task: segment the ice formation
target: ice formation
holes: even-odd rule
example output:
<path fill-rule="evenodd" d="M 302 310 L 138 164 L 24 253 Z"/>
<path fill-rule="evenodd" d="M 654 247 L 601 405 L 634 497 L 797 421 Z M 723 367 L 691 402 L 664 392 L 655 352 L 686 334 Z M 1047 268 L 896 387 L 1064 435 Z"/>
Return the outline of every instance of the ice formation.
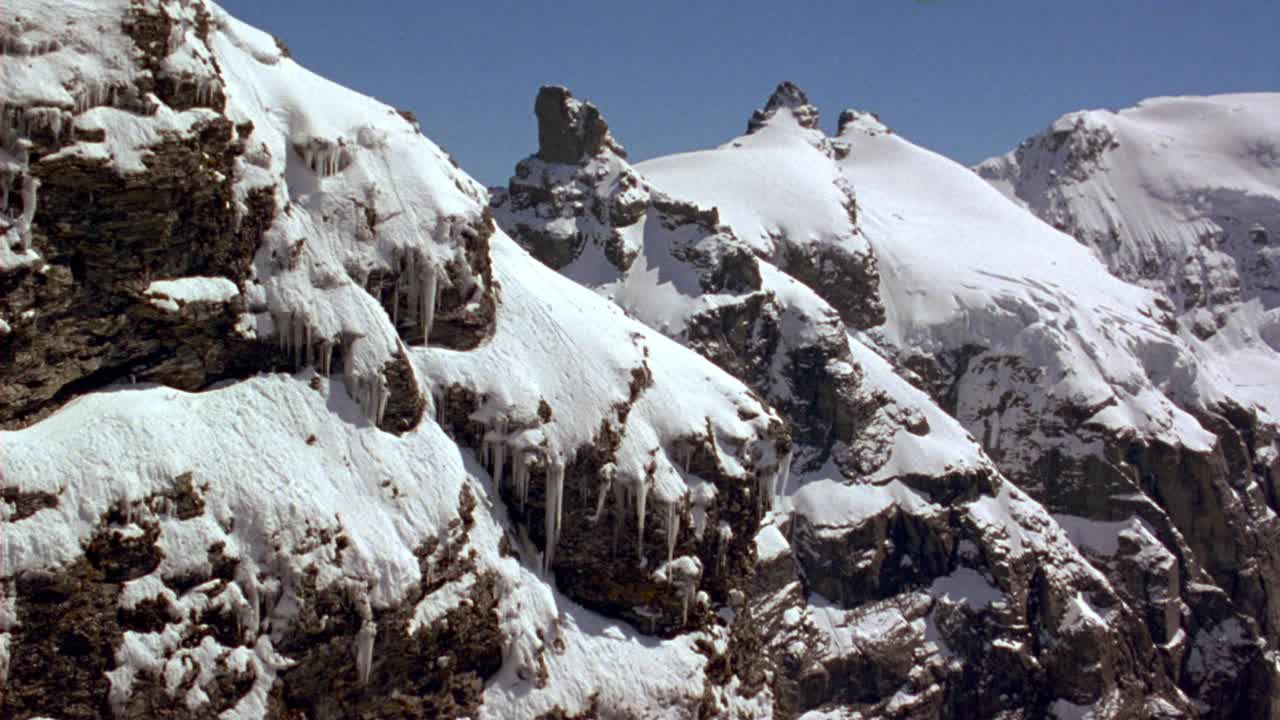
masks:
<path fill-rule="evenodd" d="M 654 573 L 654 577 L 660 581 L 676 587 L 680 593 L 682 606 L 681 625 L 688 624 L 688 612 L 690 603 L 698 592 L 698 585 L 703 574 L 703 566 L 697 558 L 692 556 L 683 556 L 674 560 L 669 560 L 657 569 Z"/>
<path fill-rule="evenodd" d="M 313 137 L 308 139 L 302 138 L 294 140 L 294 148 L 305 164 L 310 170 L 323 178 L 334 176 L 346 169 L 352 162 L 351 154 L 344 140 L 340 138 L 336 143 L 323 138 Z"/>
<path fill-rule="evenodd" d="M 370 619 L 365 619 L 357 633 L 356 640 L 356 651 L 358 679 L 361 685 L 367 685 L 370 677 L 373 659 L 373 652 L 377 629 L 377 623 Z"/>
<path fill-rule="evenodd" d="M 563 501 L 565 470 L 564 462 L 558 457 L 553 457 L 548 465 L 547 472 L 545 510 L 546 546 L 544 552 L 544 572 L 549 572 L 553 566 L 555 550 L 560 536 L 563 505 Z"/>

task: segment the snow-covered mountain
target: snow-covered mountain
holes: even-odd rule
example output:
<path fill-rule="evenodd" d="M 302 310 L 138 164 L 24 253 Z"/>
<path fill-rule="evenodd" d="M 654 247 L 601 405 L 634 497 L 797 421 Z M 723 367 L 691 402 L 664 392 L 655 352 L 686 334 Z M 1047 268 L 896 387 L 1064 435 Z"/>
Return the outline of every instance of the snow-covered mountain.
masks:
<path fill-rule="evenodd" d="M 1271 717 L 1275 712 L 1275 428 L 1268 397 L 1231 368 L 1248 351 L 1273 364 L 1265 272 L 1210 307 L 1230 319 L 1206 338 L 1191 307 L 1050 227 L 969 171 L 900 139 L 872 116 L 846 111 L 836 137 L 825 136 L 802 90 L 786 82 L 724 147 L 631 164 L 597 108 L 554 86 L 537 95 L 538 149 L 491 195 L 455 166 L 410 116 L 298 67 L 282 44 L 203 0 L 16 0 L 0 20 L 0 539 L 0 716 L 20 718 L 598 718 Z M 1229 135 L 1256 131 L 1261 120 L 1222 125 Z M 1259 173 L 1253 197 L 1276 184 Z"/>
<path fill-rule="evenodd" d="M 953 492 L 925 496 L 948 505 L 983 486 L 972 474 L 958 481 L 946 464 L 976 456 L 1040 501 L 1137 623 L 1149 667 L 1177 690 L 1140 710 L 1125 703 L 1123 687 L 1151 686 L 1154 680 L 1082 679 L 1110 662 L 1070 660 L 1075 695 L 1061 695 L 1062 676 L 1017 677 L 1021 689 L 1048 680 L 1047 696 L 1119 717 L 1170 712 L 1223 717 L 1269 713 L 1274 676 L 1267 657 L 1274 642 L 1274 606 L 1265 598 L 1278 577 L 1270 474 L 1276 451 L 1274 425 L 1266 410 L 1227 392 L 1222 361 L 1178 330 L 1177 316 L 1161 294 L 1116 278 L 1085 247 L 1042 223 L 964 168 L 907 142 L 870 115 L 846 110 L 835 138 L 817 130 L 817 112 L 796 87 L 784 83 L 748 124 L 748 133 L 719 148 L 626 165 L 616 140 L 583 150 L 575 160 L 538 154 L 520 163 L 509 187 L 493 193 L 498 222 L 547 263 L 617 302 L 634 315 L 708 357 L 752 385 L 799 428 L 821 416 L 797 401 L 806 380 L 825 388 L 845 377 L 852 433 L 797 433 L 795 484 L 792 545 L 806 590 L 818 589 L 798 618 L 833 600 L 847 612 L 889 597 L 904 598 L 970 570 L 1007 597 L 1034 598 L 1033 578 L 1008 577 L 984 560 L 1007 550 L 1007 540 L 931 568 L 919 530 L 897 539 L 870 540 L 872 510 L 861 501 L 847 523 L 831 522 L 839 487 L 868 490 L 909 477 L 929 477 Z M 832 558 L 877 543 L 908 545 L 910 573 L 897 588 L 874 551 L 865 559 L 880 585 L 848 566 L 836 571 L 857 588 L 830 582 Z M 920 688 L 889 683 L 879 696 L 868 694 L 857 712 L 891 716 L 929 695 Z M 836 272 L 844 283 L 826 283 L 796 256 L 862 257 L 862 273 Z M 849 353 L 797 371 L 796 354 L 828 345 L 831 334 L 845 335 Z M 1005 667 L 983 680 L 982 659 L 966 657 L 968 686 L 1010 679 Z M 847 533 L 843 550 L 817 542 L 807 528 L 836 525 Z M 918 501 L 889 494 L 877 506 L 910 518 Z M 804 707 L 849 707 L 849 698 L 833 693 L 802 698 Z M 661 209 L 677 206 L 703 223 L 696 233 Z M 649 209 L 630 213 L 600 211 L 623 203 L 642 208 L 647 196 Z M 754 358 L 775 370 L 758 376 L 742 357 Z M 897 438 L 915 437 L 934 448 L 895 446 Z M 541 147 L 555 134 L 539 111 Z M 1008 694 L 1009 707 L 1030 706 L 1026 695 Z M 1126 627 L 1124 611 L 1109 619 L 1114 633 Z M 566 92 L 547 87 L 538 107 Z M 724 328 L 709 345 L 700 327 Z M 756 258 L 756 265 L 737 259 L 744 244 Z M 878 309 L 875 314 L 838 311 L 851 306 Z M 1010 624 L 1034 626 L 1034 619 L 1015 615 Z M 1037 667 L 1053 665 L 1028 647 Z M 728 316 L 748 319 L 730 324 L 709 322 Z M 962 694 L 944 680 L 931 687 Z M 966 643 L 950 635 L 947 652 Z"/>

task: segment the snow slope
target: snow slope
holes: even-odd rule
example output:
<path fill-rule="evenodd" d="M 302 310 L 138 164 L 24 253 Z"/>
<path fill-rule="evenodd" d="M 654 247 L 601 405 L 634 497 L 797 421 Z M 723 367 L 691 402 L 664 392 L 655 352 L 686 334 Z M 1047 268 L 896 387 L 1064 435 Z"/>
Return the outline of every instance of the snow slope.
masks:
<path fill-rule="evenodd" d="M 1202 97 L 1156 98 L 1119 111 L 1093 110 L 1067 114 L 1007 155 L 981 163 L 975 170 L 1000 191 L 1048 223 L 1067 231 L 1097 255 L 1116 276 L 1160 293 L 1179 316 L 1183 335 L 1204 360 L 1220 392 L 1246 407 L 1256 402 L 1274 417 L 1280 400 L 1270 379 L 1279 371 L 1275 328 L 1280 321 L 1276 238 L 1280 232 L 1280 157 L 1275 138 L 1280 131 L 1280 95 L 1259 93 Z"/>

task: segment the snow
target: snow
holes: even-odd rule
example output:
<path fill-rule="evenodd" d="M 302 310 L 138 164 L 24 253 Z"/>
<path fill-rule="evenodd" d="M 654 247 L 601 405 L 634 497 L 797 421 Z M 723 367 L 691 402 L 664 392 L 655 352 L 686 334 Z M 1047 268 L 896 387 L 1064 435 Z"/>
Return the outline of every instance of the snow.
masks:
<path fill-rule="evenodd" d="M 1116 555 L 1119 549 L 1120 538 L 1123 533 L 1131 533 L 1145 544 L 1152 545 L 1159 544 L 1153 531 L 1141 518 L 1135 516 L 1125 520 L 1109 522 L 1062 514 L 1054 514 L 1054 519 L 1067 533 L 1072 543 L 1078 547 L 1108 557 Z"/>
<path fill-rule="evenodd" d="M 1051 716 L 1059 720 L 1094 720 L 1096 715 L 1090 706 L 1078 705 L 1067 700 L 1059 699 L 1052 704 L 1049 709 Z"/>
<path fill-rule="evenodd" d="M 485 401 L 474 418 L 496 426 L 500 419 L 536 427 L 537 435 L 522 443 L 567 460 L 578 448 L 591 442 L 614 405 L 629 403 L 634 371 L 647 372 L 653 383 L 633 403 L 614 463 L 615 483 L 636 487 L 637 504 L 651 491 L 663 505 L 682 501 L 690 487 L 675 451 L 677 439 L 707 436 L 707 422 L 728 474 L 746 476 L 754 454 L 776 452 L 752 439 L 765 436 L 772 413 L 735 380 L 687 349 L 627 317 L 607 300 L 541 265 L 500 232 L 492 238 L 495 278 L 503 289 L 503 305 L 521 312 L 500 314 L 492 340 L 480 348 L 463 353 L 436 348 L 411 352 L 419 373 L 439 389 L 458 384 L 477 389 Z M 543 425 L 530 416 L 542 400 L 552 408 L 553 420 Z M 571 371 L 563 362 L 564 356 L 578 359 Z M 516 443 L 514 432 L 506 442 Z"/>
<path fill-rule="evenodd" d="M 1182 342 L 1152 319 L 1160 314 L 1154 294 L 1116 279 L 1086 248 L 1025 212 L 964 167 L 911 144 L 865 115 L 847 124 L 841 138 L 852 150 L 840 167 L 858 193 L 861 226 L 878 255 L 882 297 L 888 317 L 882 334 L 890 346 L 932 353 L 979 341 L 993 354 L 1012 354 L 1048 373 L 1040 384 L 1057 397 L 1091 399 L 1115 397 L 1117 410 L 1093 420 L 1116 430 L 1128 427 L 1197 450 L 1211 449 L 1214 438 L 1152 384 L 1161 367 L 1154 354 L 1167 348 L 1160 358 L 1175 355 Z M 1186 383 L 1193 371 L 1180 377 Z"/>
<path fill-rule="evenodd" d="M 701 539 L 716 488 L 688 470 L 693 445 L 711 450 L 724 474 L 755 492 L 772 519 L 753 535 L 759 561 L 778 560 L 791 549 L 779 525 L 791 509 L 821 533 L 842 534 L 889 510 L 921 515 L 963 513 L 998 560 L 1032 554 L 1054 581 L 1104 581 L 1076 549 L 1112 557 L 1127 533 L 1149 546 L 1158 543 L 1141 519 L 1106 522 L 1047 512 L 999 475 L 976 439 L 972 410 L 1017 382 L 1004 374 L 990 387 L 959 388 L 960 420 L 946 414 L 894 364 L 909 353 L 941 353 L 980 339 L 992 356 L 1015 356 L 1039 371 L 1045 397 L 1107 405 L 1089 422 L 1207 451 L 1215 440 L 1174 401 L 1223 397 L 1254 385 L 1262 407 L 1276 413 L 1277 296 L 1249 283 L 1213 338 L 1166 330 L 1156 290 L 1121 283 L 1088 248 L 1044 224 L 971 172 L 902 140 L 866 115 L 845 126 L 846 160 L 821 133 L 800 127 L 788 112 L 722 147 L 638 164 L 656 191 L 718 209 L 721 222 L 761 257 L 762 288 L 778 298 L 787 340 L 801 343 L 838 331 L 853 360 L 835 367 L 886 399 L 867 433 L 889 449 L 874 471 L 852 479 L 832 465 L 791 477 L 775 414 L 755 393 L 677 342 L 690 315 L 739 298 L 702 292 L 696 269 L 672 250 L 699 239 L 693 229 L 665 233 L 650 212 L 621 238 L 639 256 L 622 274 L 592 250 L 557 275 L 498 232 L 490 240 L 499 310 L 492 335 L 471 352 L 429 346 L 438 300 L 448 282 L 482 285 L 481 277 L 451 277 L 442 268 L 466 265 L 461 242 L 485 211 L 486 193 L 394 109 L 317 77 L 282 55 L 273 38 L 214 8 L 208 47 L 193 34 L 188 3 L 165 7 L 179 19 L 164 65 L 192 76 L 202 100 L 225 93 L 229 118 L 255 128 L 234 173 L 235 203 L 268 186 L 279 211 L 243 288 L 220 276 L 152 281 L 145 296 L 163 311 L 244 297 L 254 309 L 236 328 L 293 352 L 298 373 L 262 375 L 193 394 L 152 386 L 111 387 L 77 399 L 25 430 L 0 432 L 5 483 L 58 496 L 58 504 L 19 521 L 7 518 L 0 560 L 5 576 L 74 563 L 108 511 L 119 507 L 127 518 L 111 532 L 135 538 L 154 522 L 164 559 L 154 573 L 125 584 L 124 608 L 163 596 L 176 608 L 172 624 L 158 633 L 126 632 L 111 678 L 113 704 L 123 703 L 140 672 L 156 674 L 176 693 L 187 666 L 199 669 L 180 701 L 198 708 L 221 663 L 255 671 L 255 684 L 226 720 L 264 717 L 277 674 L 293 663 L 272 646 L 299 610 L 297 579 L 313 571 L 319 586 L 350 593 L 361 620 L 351 651 L 362 684 L 375 672 L 376 610 L 402 603 L 423 580 L 417 549 L 456 520 L 463 492 L 479 500 L 470 542 L 478 569 L 497 575 L 504 666 L 486 685 L 482 718 L 585 713 L 591 702 L 646 717 L 681 717 L 708 689 L 700 643 L 725 644 L 723 627 L 662 641 L 578 607 L 550 583 L 564 517 L 566 467 L 609 426 L 622 440 L 591 495 L 598 513 L 611 500 L 636 515 L 640 528 L 657 521 L 665 534 L 665 561 L 643 571 L 679 590 L 685 605 L 706 602 L 698 559 L 675 554 L 686 510 Z M 24 2 L 20 36 L 0 38 L 0 71 L 10 108 L 0 106 L 5 211 L 19 175 L 24 212 L 3 220 L 0 270 L 41 261 L 27 242 L 38 191 L 17 135 L 35 125 L 72 135 L 103 130 L 104 142 L 73 142 L 58 155 L 105 161 L 124 174 L 145 172 L 152 147 L 218 115 L 200 108 L 179 112 L 121 90 L 142 77 L 130 42 L 115 28 L 126 3 L 74 0 L 58 5 Z M 1157 101 L 1121 114 L 1088 114 L 1055 124 L 1054 133 L 1096 126 L 1118 133 L 1122 152 L 1149 159 L 1180 143 L 1193 157 L 1210 157 L 1221 186 L 1203 198 L 1182 164 L 1141 165 L 1144 175 L 1112 178 L 1108 187 L 1149 192 L 1133 211 L 1164 238 L 1212 230 L 1224 208 L 1269 210 L 1280 160 L 1244 127 L 1276 122 L 1272 96 L 1233 96 L 1213 101 Z M 887 322 L 874 330 L 844 335 L 829 304 L 779 269 L 789 252 L 825 245 L 877 255 Z M 439 418 L 449 387 L 465 386 L 480 402 L 469 419 L 487 428 L 478 458 L 429 419 L 401 438 L 375 428 L 389 399 L 380 368 L 399 352 L 408 357 Z M 837 655 L 890 632 L 909 632 L 942 646 L 932 620 L 908 622 L 899 607 L 841 609 L 815 594 L 805 607 Z M 531 483 L 545 477 L 545 547 L 529 566 L 499 553 L 499 540 L 515 527 L 500 499 L 509 482 L 522 509 Z M 951 509 L 937 505 L 905 480 L 955 473 L 991 477 L 995 492 Z M 962 566 L 921 591 L 981 610 L 1006 598 L 993 579 Z M 184 648 L 180 630 L 215 602 L 239 617 L 247 644 L 226 649 L 210 637 Z M 415 633 L 469 602 L 476 578 L 466 574 L 416 602 L 409 631 Z M 218 542 L 241 565 L 216 598 L 205 584 L 177 592 L 165 580 L 209 571 L 207 549 Z M 166 491 L 192 472 L 206 510 L 186 520 L 147 498 Z M 1063 626 L 1108 626 L 1106 615 L 1078 591 L 1066 605 Z M 1012 420 L 998 413 L 981 422 L 987 448 L 1010 451 Z M 401 277 L 389 315 L 368 282 L 375 271 Z M 5 662 L 16 612 L 8 597 L 0 606 L 0 654 Z M 1223 137 L 1180 135 L 1193 118 L 1229 126 Z M 345 553 L 313 540 L 317 528 L 343 533 Z M 734 700 L 743 713 L 768 712 L 767 694 Z M 344 377 L 328 378 L 337 345 L 344 345 Z M 847 188 L 859 193 L 860 228 L 850 220 Z M 1110 204 L 1078 222 L 1115 223 Z M 407 327 L 421 332 L 423 345 L 407 348 L 399 335 Z M 1058 716 L 1086 717 L 1085 709 L 1058 702 Z M 1194 674 L 1206 667 L 1198 645 L 1188 661 Z M 584 230 L 564 217 L 555 232 Z M 601 177 L 615 179 L 625 166 L 613 163 Z M 797 626 L 805 614 L 793 607 L 785 619 Z"/>
<path fill-rule="evenodd" d="M 893 436 L 893 448 L 889 461 L 877 470 L 870 480 L 878 482 L 906 475 L 940 476 L 952 473 L 975 473 L 992 470 L 992 464 L 970 434 L 951 416 L 947 414 L 923 392 L 909 383 L 879 354 L 852 333 L 848 339 L 852 355 L 864 372 L 864 381 L 868 386 L 884 392 L 899 406 L 913 409 L 923 414 L 930 430 L 920 435 L 898 426 Z"/>
<path fill-rule="evenodd" d="M 1066 604 L 1065 611 L 1059 624 L 1067 628 L 1072 628 L 1084 625 L 1089 625 L 1104 628 L 1108 625 L 1101 613 L 1090 604 L 1081 593 L 1077 592 Z"/>
<path fill-rule="evenodd" d="M 1016 152 L 986 161 L 975 169 L 997 189 L 1046 221 L 1067 227 L 1119 277 L 1163 294 L 1180 318 L 1180 334 L 1199 362 L 1193 387 L 1175 388 L 1183 402 L 1207 406 L 1227 397 L 1244 407 L 1255 403 L 1272 418 L 1280 417 L 1280 399 L 1268 379 L 1280 371 L 1280 356 L 1268 342 L 1266 313 L 1280 305 L 1273 269 L 1280 252 L 1271 238 L 1280 236 L 1280 159 L 1273 139 L 1280 130 L 1280 94 L 1253 93 L 1197 97 L 1156 98 L 1117 112 L 1093 110 L 1064 115 L 1042 136 L 1028 140 Z M 1091 143 L 1104 149 L 1083 162 L 1074 154 Z M 1203 339 L 1206 327 L 1213 337 Z"/>
<path fill-rule="evenodd" d="M 756 548 L 757 560 L 762 563 L 770 562 L 784 556 L 790 552 L 790 545 L 776 525 L 766 525 L 759 530 L 754 539 Z"/>
<path fill-rule="evenodd" d="M 991 604 L 1004 601 L 1005 595 L 982 575 L 971 568 L 961 567 L 950 574 L 935 579 L 928 590 L 929 594 L 937 598 L 966 604 L 971 610 L 979 611 Z"/>
<path fill-rule="evenodd" d="M 145 290 L 154 305 L 175 313 L 188 303 L 224 303 L 242 293 L 253 312 L 236 324 L 242 335 L 275 340 L 294 356 L 299 371 L 230 382 L 196 395 L 154 386 L 111 387 L 79 398 L 30 428 L 0 434 L 5 480 L 24 490 L 57 494 L 58 505 L 7 525 L 0 561 L 6 574 L 63 567 L 82 556 L 85 543 L 111 508 L 122 508 L 129 520 L 111 532 L 136 535 L 154 521 L 164 559 L 153 574 L 127 584 L 121 601 L 127 605 L 165 596 L 182 616 L 161 632 L 127 634 L 111 677 L 115 702 L 123 702 L 139 672 L 155 672 L 170 680 L 185 664 L 199 667 L 198 679 L 179 701 L 195 707 L 208 700 L 204 688 L 225 666 L 256 671 L 255 685 L 224 718 L 262 718 L 276 674 L 292 664 L 272 644 L 300 611 L 297 580 L 314 571 L 318 587 L 350 593 L 361 619 L 351 650 L 362 683 L 376 672 L 374 611 L 403 602 L 424 578 L 416 550 L 455 520 L 464 490 L 479 499 L 471 538 L 478 572 L 495 571 L 501 585 L 499 614 L 505 649 L 503 669 L 488 683 L 482 717 L 534 716 L 556 707 L 584 713 L 592 699 L 645 716 L 678 717 L 702 696 L 704 658 L 690 636 L 662 642 L 586 611 L 558 593 L 540 573 L 551 566 L 563 508 L 563 471 L 574 455 L 611 422 L 623 439 L 601 493 L 664 525 L 668 562 L 657 570 L 691 603 L 704 602 L 697 559 L 674 556 L 676 534 L 688 509 L 699 532 L 717 492 L 678 459 L 696 442 L 713 451 L 724 474 L 754 487 L 756 468 L 780 465 L 773 438 L 778 417 L 740 383 L 686 349 L 626 317 L 618 307 L 542 267 L 499 232 L 490 241 L 501 303 L 493 336 L 472 352 L 403 345 L 397 330 L 412 325 L 429 338 L 438 296 L 450 280 L 442 266 L 462 264 L 462 239 L 484 212 L 486 193 L 393 109 L 319 78 L 281 55 L 273 39 L 212 7 L 209 48 L 180 26 L 165 63 L 195 75 L 203 94 L 222 91 L 232 123 L 254 123 L 233 179 L 236 203 L 269 186 L 279 211 L 243 288 L 223 277 L 159 279 Z M 69 5 L 79 50 L 55 50 L 33 64 L 59 113 L 38 116 L 80 131 L 103 129 L 106 141 L 74 143 L 62 152 L 107 161 L 124 174 L 145 170 L 151 146 L 215 115 L 209 110 L 133 112 L 152 98 L 129 98 L 113 89 L 133 83 L 138 72 L 128 40 L 110 32 L 94 47 L 85 28 L 117 25 L 124 2 Z M 381 432 L 373 425 L 388 400 L 380 368 L 400 351 L 408 355 L 426 394 L 460 383 L 483 400 L 475 418 L 493 431 L 489 461 L 495 481 L 430 418 L 401 438 Z M 540 568 L 499 555 L 499 539 L 514 528 L 497 493 L 507 464 L 528 483 L 533 461 L 551 461 L 553 490 L 544 521 L 550 532 Z M 209 638 L 194 648 L 179 647 L 180 630 L 200 608 L 217 601 L 239 618 L 249 646 L 223 648 Z M 214 599 L 204 585 L 177 593 L 165 580 L 209 571 L 206 549 L 218 542 L 239 563 L 235 579 Z M 417 601 L 411 630 L 425 628 L 468 601 L 468 575 Z M 190 471 L 205 513 L 180 520 L 165 503 L 143 503 Z M 397 272 L 403 281 L 390 318 L 366 283 L 373 271 Z M 8 241 L 3 246 L 5 267 L 39 259 Z M 343 377 L 328 378 L 334 348 L 345 341 Z M 320 529 L 347 539 L 343 553 L 313 538 Z M 549 422 L 535 414 L 544 400 L 554 411 Z M 611 671 L 620 661 L 634 671 L 631 675 Z M 702 634 L 723 645 L 722 630 Z M 210 75 L 215 60 L 224 81 Z"/>
<path fill-rule="evenodd" d="M 802 128 L 789 112 L 779 112 L 760 130 L 715 149 L 673 155 L 642 162 L 635 166 L 654 186 L 674 196 L 719 209 L 721 222 L 733 227 L 737 236 L 774 264 L 783 266 L 787 249 L 780 242 L 783 237 L 797 249 L 822 244 L 837 244 L 850 248 L 865 249 L 867 241 L 857 236 L 843 204 L 845 199 L 839 188 L 840 175 L 830 160 L 816 145 L 823 138 L 819 132 Z"/>
<path fill-rule="evenodd" d="M 188 277 L 174 280 L 152 281 L 145 292 L 152 304 L 169 312 L 177 313 L 183 305 L 191 303 L 225 303 L 240 294 L 235 282 L 223 277 Z"/>
<path fill-rule="evenodd" d="M 308 527 L 338 523 L 353 539 L 344 561 L 345 572 L 372 580 L 371 595 L 376 606 L 396 601 L 420 575 L 412 548 L 457 511 L 457 494 L 465 474 L 452 443 L 431 424 L 419 429 L 419 442 L 401 443 L 360 419 L 353 402 L 339 386 L 322 382 L 323 393 L 309 389 L 301 377 L 263 376 L 218 390 L 193 395 L 167 388 L 135 386 L 105 391 L 75 400 L 54 416 L 21 432 L 2 433 L 7 476 L 26 488 L 60 495 L 60 506 L 12 523 L 4 548 L 5 568 L 14 571 L 63 566 L 78 557 L 95 521 L 116 502 L 133 502 L 169 488 L 174 478 L 188 471 L 211 489 L 205 499 L 213 523 L 181 523 L 196 532 L 202 547 L 225 541 L 227 554 L 266 563 L 269 538 L 287 548 L 303 544 Z M 390 508 L 379 483 L 393 476 L 406 491 L 396 501 L 397 521 L 389 522 Z M 182 535 L 180 527 L 165 525 L 160 542 Z M 234 516 L 235 533 L 224 530 Z"/>
<path fill-rule="evenodd" d="M 833 532 L 856 526 L 898 505 L 908 511 L 920 510 L 929 506 L 928 502 L 901 482 L 894 480 L 883 486 L 867 484 L 848 484 L 825 477 L 805 484 L 792 498 L 795 512 L 803 516 L 815 527 Z"/>

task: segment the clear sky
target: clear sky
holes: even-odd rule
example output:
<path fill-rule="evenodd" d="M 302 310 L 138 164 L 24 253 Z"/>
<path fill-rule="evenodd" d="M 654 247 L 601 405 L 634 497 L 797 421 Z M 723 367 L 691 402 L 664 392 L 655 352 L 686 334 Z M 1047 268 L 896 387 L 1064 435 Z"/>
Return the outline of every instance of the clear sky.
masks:
<path fill-rule="evenodd" d="M 789 79 L 800 85 L 819 108 L 829 133 L 843 107 L 871 110 L 907 138 L 967 164 L 1006 151 L 1065 112 L 1085 108 L 1120 108 L 1149 96 L 1280 90 L 1280 1 L 1093 0 L 1058 2 L 1007 0 L 680 1 L 494 0 L 475 2 L 412 0 L 221 0 L 232 14 L 282 38 L 298 62 L 325 76 L 418 115 L 425 133 L 452 154 L 469 173 L 487 184 L 504 183 L 516 161 L 537 149 L 532 103 L 540 84 L 562 84 L 599 107 L 633 160 L 718 145 L 743 132 L 751 110 L 762 105 L 778 81 Z"/>

